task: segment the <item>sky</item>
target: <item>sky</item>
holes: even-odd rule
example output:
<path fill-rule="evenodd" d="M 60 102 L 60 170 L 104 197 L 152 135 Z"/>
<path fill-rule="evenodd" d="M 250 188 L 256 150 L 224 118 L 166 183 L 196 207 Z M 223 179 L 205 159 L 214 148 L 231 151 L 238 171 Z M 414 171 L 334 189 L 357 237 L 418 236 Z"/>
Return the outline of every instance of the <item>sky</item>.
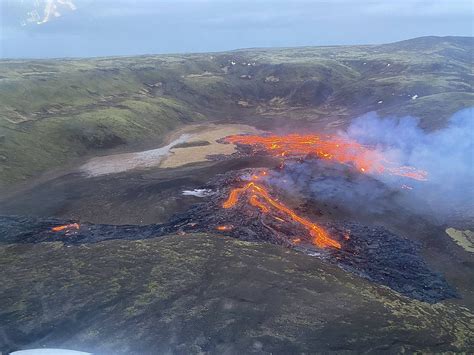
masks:
<path fill-rule="evenodd" d="M 441 36 L 473 36 L 474 0 L 251 0 L 113 0 L 0 0 L 0 58 L 13 58 L 96 57 L 100 56 L 222 51 L 242 48 L 265 47 L 279 47 L 387 43 L 422 36 L 434 35 Z"/>

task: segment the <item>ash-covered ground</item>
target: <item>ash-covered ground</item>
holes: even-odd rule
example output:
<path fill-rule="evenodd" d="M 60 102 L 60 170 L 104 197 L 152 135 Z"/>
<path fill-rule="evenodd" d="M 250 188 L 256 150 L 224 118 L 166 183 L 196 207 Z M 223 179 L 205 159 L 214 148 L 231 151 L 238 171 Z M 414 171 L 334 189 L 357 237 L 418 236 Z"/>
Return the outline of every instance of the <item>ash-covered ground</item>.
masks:
<path fill-rule="evenodd" d="M 391 232 L 384 227 L 365 225 L 359 222 L 341 219 L 316 218 L 310 202 L 306 201 L 302 206 L 296 207 L 298 213 L 316 222 L 327 231 L 332 238 L 341 244 L 341 248 L 319 248 L 314 245 L 307 230 L 297 223 L 283 216 L 279 217 L 262 211 L 248 203 L 246 199 L 240 199 L 233 208 L 221 208 L 233 188 L 241 186 L 247 182 L 246 178 L 255 173 L 257 169 L 243 169 L 218 175 L 202 188 L 213 192 L 207 196 L 203 197 L 202 202 L 194 205 L 185 212 L 177 214 L 166 223 L 142 226 L 130 225 L 111 225 L 82 223 L 78 226 L 72 225 L 54 233 L 53 227 L 79 222 L 44 218 L 14 217 L 0 217 L 0 234 L 2 243 L 32 243 L 60 241 L 67 244 L 97 243 L 105 240 L 118 239 L 130 240 L 145 239 L 172 234 L 181 234 L 184 238 L 189 233 L 204 232 L 227 235 L 241 240 L 281 245 L 316 257 L 375 283 L 386 286 L 408 297 L 431 303 L 451 298 L 457 297 L 457 293 L 436 270 L 432 270 L 425 262 L 421 255 L 420 244 Z M 273 196 L 285 195 L 279 188 L 265 185 Z"/>

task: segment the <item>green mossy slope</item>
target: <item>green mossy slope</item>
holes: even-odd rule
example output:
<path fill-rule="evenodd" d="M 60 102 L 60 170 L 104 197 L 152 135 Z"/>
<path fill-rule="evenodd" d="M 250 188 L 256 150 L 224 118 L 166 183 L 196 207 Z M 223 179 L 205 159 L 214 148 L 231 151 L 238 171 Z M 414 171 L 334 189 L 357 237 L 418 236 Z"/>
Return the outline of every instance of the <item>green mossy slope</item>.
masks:
<path fill-rule="evenodd" d="M 469 351 L 472 347 L 472 314 L 467 310 L 449 303 L 430 305 L 402 297 L 390 290 L 374 285 L 315 258 L 272 245 L 248 243 L 224 237 L 197 234 L 136 241 L 115 241 L 67 247 L 60 243 L 9 245 L 0 247 L 0 304 L 0 350 L 6 351 L 26 347 L 63 347 L 106 354 L 153 353 L 276 353 L 344 351 L 380 353 L 387 350 L 393 353 L 419 351 L 431 352 L 452 351 Z"/>
<path fill-rule="evenodd" d="M 386 45 L 372 46 L 346 46 L 240 50 L 222 53 L 125 57 L 66 60 L 0 60 L 0 188 L 22 181 L 49 169 L 62 166 L 72 158 L 96 154 L 105 149 L 120 147 L 154 139 L 157 143 L 170 130 L 186 123 L 222 119 L 238 122 L 267 122 L 271 118 L 292 119 L 330 123 L 343 127 L 353 117 L 369 111 L 377 111 L 385 115 L 412 115 L 420 117 L 425 129 L 441 128 L 452 113 L 474 104 L 472 89 L 472 64 L 473 38 L 453 37 L 425 37 Z"/>

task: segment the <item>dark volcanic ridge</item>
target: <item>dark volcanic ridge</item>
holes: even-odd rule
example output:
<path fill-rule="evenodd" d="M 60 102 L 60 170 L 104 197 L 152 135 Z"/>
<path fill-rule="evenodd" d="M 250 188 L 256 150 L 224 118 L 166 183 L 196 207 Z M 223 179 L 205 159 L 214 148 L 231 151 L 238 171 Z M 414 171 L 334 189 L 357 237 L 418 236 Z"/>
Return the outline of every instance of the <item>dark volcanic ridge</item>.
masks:
<path fill-rule="evenodd" d="M 276 218 L 272 215 L 264 213 L 243 199 L 239 200 L 234 208 L 222 209 L 222 204 L 227 198 L 232 188 L 243 185 L 246 181 L 242 178 L 252 173 L 252 168 L 220 174 L 203 188 L 214 190 L 214 194 L 203 199 L 204 202 L 194 205 L 184 213 L 177 214 L 166 223 L 142 226 L 132 225 L 112 225 L 83 223 L 54 232 L 53 227 L 75 223 L 77 221 L 67 221 L 51 218 L 37 218 L 13 216 L 0 216 L 0 243 L 25 243 L 62 242 L 66 244 L 78 244 L 95 243 L 111 239 L 134 240 L 146 239 L 173 234 L 182 235 L 184 239 L 188 234 L 202 232 L 225 235 L 245 241 L 262 242 L 285 246 L 336 265 L 349 272 L 381 285 L 386 286 L 408 297 L 426 302 L 433 303 L 446 299 L 458 297 L 457 293 L 441 275 L 430 269 L 421 256 L 421 248 L 419 244 L 408 239 L 397 235 L 380 226 L 368 226 L 352 221 L 337 220 L 319 223 L 334 239 L 341 243 L 341 249 L 329 248 L 321 249 L 314 246 L 307 231 L 295 222 Z M 298 213 L 302 214 L 299 208 Z"/>

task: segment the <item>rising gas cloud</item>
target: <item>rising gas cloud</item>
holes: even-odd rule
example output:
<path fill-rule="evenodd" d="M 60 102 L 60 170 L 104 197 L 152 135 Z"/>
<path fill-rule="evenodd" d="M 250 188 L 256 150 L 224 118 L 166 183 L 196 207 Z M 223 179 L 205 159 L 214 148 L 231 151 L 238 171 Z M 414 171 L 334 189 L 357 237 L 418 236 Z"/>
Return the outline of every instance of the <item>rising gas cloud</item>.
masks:
<path fill-rule="evenodd" d="M 414 166 L 427 172 L 427 181 L 419 181 L 389 174 L 355 174 L 347 172 L 347 166 L 342 166 L 330 161 L 315 159 L 302 162 L 287 162 L 284 169 L 269 176 L 269 182 L 296 193 L 309 194 L 318 201 L 325 201 L 344 206 L 355 211 L 365 211 L 372 214 L 385 213 L 396 207 L 394 201 L 400 207 L 436 220 L 439 224 L 454 221 L 474 221 L 474 125 L 473 121 L 474 107 L 457 112 L 451 117 L 446 128 L 428 133 L 419 127 L 419 120 L 413 117 L 381 117 L 374 113 L 370 113 L 355 119 L 347 130 L 339 133 L 342 138 L 356 141 L 363 145 L 372 147 L 389 160 L 400 166 Z"/>

